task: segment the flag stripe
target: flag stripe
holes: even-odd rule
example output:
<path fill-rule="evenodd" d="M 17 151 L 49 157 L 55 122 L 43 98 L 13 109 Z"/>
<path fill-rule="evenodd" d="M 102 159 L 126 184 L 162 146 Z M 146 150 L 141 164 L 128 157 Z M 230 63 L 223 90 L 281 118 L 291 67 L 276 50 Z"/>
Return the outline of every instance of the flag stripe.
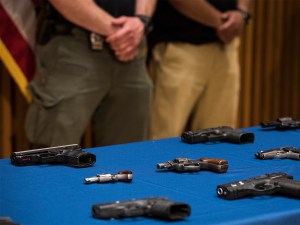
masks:
<path fill-rule="evenodd" d="M 16 82 L 17 80 L 17 83 L 22 93 L 29 103 L 30 101 L 31 103 L 31 96 L 27 88 L 27 84 L 28 84 L 27 80 L 20 68 L 16 63 L 16 62 L 11 54 L 4 44 L 0 38 L 0 58 L 2 58 L 4 63 L 7 68 L 9 72 L 13 77 Z"/>
<path fill-rule="evenodd" d="M 19 1 L 15 0 L 0 0 L 0 2 L 2 2 L 3 7 L 11 20 L 13 21 L 18 31 L 28 43 L 31 47 L 32 49 L 33 47 L 35 42 L 36 30 L 36 15 L 35 6 L 33 2 L 32 1 L 24 0 Z"/>
<path fill-rule="evenodd" d="M 10 18 L 1 4 L 0 5 L 0 19 L 1 23 L 0 30 L 0 37 L 3 43 L 9 51 L 14 59 L 15 59 L 16 63 L 20 68 L 23 73 L 29 82 L 33 78 L 35 71 L 35 57 L 33 52 L 27 42 L 20 33 L 14 23 Z M 6 58 L 5 57 L 1 59 L 5 62 Z"/>

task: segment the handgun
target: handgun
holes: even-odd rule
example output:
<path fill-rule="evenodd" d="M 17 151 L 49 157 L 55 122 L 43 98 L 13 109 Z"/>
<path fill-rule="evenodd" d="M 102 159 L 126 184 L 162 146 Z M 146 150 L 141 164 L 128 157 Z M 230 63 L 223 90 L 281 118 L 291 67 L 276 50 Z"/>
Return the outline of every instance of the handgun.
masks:
<path fill-rule="evenodd" d="M 300 128 L 300 121 L 295 119 L 291 117 L 279 117 L 281 118 L 277 118 L 276 121 L 265 121 L 261 122 L 261 127 L 264 128 L 273 128 L 279 130 L 287 130 Z"/>
<path fill-rule="evenodd" d="M 136 199 L 125 201 L 118 201 L 110 203 L 96 204 L 92 206 L 92 214 L 94 218 L 105 219 L 120 219 L 130 217 L 137 217 L 141 216 L 159 219 L 166 220 L 181 220 L 190 215 L 191 209 L 189 205 L 185 203 L 179 202 L 173 202 L 167 198 L 161 197 L 153 197 L 151 198 Z"/>
<path fill-rule="evenodd" d="M 106 183 L 123 182 L 130 183 L 132 182 L 132 178 L 133 176 L 132 171 L 126 170 L 122 171 L 121 171 L 116 174 L 98 174 L 95 176 L 89 178 L 85 178 L 84 180 L 86 184 L 95 183 Z"/>
<path fill-rule="evenodd" d="M 235 130 L 231 127 L 227 126 L 219 126 L 221 127 L 209 128 L 200 130 L 183 132 L 181 138 L 183 142 L 192 144 L 194 143 L 215 142 L 222 141 L 226 142 L 242 144 L 247 143 L 253 143 L 254 141 L 254 133 L 245 132 L 241 131 Z"/>
<path fill-rule="evenodd" d="M 13 152 L 11 155 L 11 162 L 13 165 L 22 166 L 40 164 L 62 164 L 67 166 L 76 167 L 88 167 L 93 165 L 96 161 L 96 155 L 83 151 L 78 144 L 73 144 L 69 145 L 66 145 L 54 147 L 36 149 L 23 151 Z"/>
<path fill-rule="evenodd" d="M 160 170 L 172 170 L 178 172 L 197 172 L 201 170 L 206 170 L 213 171 L 219 173 L 226 173 L 228 169 L 228 161 L 223 159 L 211 158 L 201 158 L 198 160 L 193 160 L 186 158 L 176 158 L 176 159 L 162 163 L 158 163 L 157 165 L 157 169 Z"/>
<path fill-rule="evenodd" d="M 296 147 L 292 147 L 288 146 L 290 147 L 284 147 L 276 148 L 268 150 L 258 151 L 260 152 L 255 153 L 255 157 L 259 159 L 291 159 L 300 160 L 300 149 L 294 148 Z"/>
<path fill-rule="evenodd" d="M 285 173 L 279 172 L 278 173 L 266 174 L 246 180 L 236 181 L 231 183 L 219 185 L 217 187 L 217 195 L 221 198 L 225 199 L 230 200 L 241 198 L 247 196 L 272 195 L 277 195 L 286 196 L 294 198 L 300 198 L 300 181 L 293 180 L 293 176 L 291 176 Z"/>

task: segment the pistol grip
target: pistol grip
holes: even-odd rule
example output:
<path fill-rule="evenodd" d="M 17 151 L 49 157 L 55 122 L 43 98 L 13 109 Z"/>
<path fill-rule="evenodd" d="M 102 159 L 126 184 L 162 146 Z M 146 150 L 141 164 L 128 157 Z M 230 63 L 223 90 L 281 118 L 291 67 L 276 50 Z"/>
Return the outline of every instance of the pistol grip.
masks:
<path fill-rule="evenodd" d="M 220 173 L 226 173 L 228 169 L 228 161 L 223 159 L 213 158 L 200 158 L 200 161 L 205 162 L 206 162 L 208 167 L 207 169 Z"/>

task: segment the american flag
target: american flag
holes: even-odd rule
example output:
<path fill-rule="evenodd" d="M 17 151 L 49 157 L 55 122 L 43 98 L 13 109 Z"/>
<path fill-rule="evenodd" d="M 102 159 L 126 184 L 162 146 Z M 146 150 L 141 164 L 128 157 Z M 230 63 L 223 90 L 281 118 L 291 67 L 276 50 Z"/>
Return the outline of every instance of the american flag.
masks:
<path fill-rule="evenodd" d="M 34 52 L 37 19 L 35 10 L 38 3 L 37 0 L 0 0 L 0 58 L 15 81 L 20 89 L 22 93 L 29 102 L 31 101 L 31 97 L 27 87 L 28 82 L 32 80 L 36 70 L 36 64 Z"/>

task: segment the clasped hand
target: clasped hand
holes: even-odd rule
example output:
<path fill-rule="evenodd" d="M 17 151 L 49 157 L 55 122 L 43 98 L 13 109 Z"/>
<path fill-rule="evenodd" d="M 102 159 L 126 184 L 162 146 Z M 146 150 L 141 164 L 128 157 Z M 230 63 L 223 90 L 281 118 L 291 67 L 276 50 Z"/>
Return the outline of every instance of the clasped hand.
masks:
<path fill-rule="evenodd" d="M 117 59 L 120 61 L 125 62 L 133 60 L 139 53 L 138 47 L 143 37 L 144 31 L 144 25 L 140 19 L 136 17 L 131 17 L 124 16 L 117 18 L 113 19 L 112 24 L 114 28 L 114 33 L 110 35 L 106 38 L 106 42 L 108 42 L 113 50 Z"/>
<path fill-rule="evenodd" d="M 232 40 L 240 34 L 244 27 L 245 23 L 243 16 L 239 11 L 234 10 L 232 11 L 228 11 L 223 13 L 221 16 L 222 21 L 224 21 L 217 29 L 217 34 L 221 41 L 226 44 L 230 43 Z"/>

